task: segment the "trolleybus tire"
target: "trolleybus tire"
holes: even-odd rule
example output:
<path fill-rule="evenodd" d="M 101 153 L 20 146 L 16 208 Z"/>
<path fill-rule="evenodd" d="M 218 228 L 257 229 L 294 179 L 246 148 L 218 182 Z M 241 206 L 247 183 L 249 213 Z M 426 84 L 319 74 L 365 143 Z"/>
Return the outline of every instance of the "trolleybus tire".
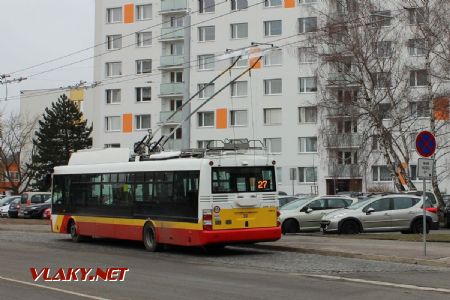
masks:
<path fill-rule="evenodd" d="M 159 251 L 161 250 L 161 246 L 157 241 L 156 235 L 156 231 L 154 227 L 151 223 L 146 223 L 143 229 L 143 239 L 144 245 L 147 251 L 154 252 Z"/>
<path fill-rule="evenodd" d="M 77 228 L 76 222 L 74 220 L 70 220 L 69 223 L 69 231 L 72 241 L 76 243 L 84 241 L 86 238 L 86 237 L 79 234 Z"/>

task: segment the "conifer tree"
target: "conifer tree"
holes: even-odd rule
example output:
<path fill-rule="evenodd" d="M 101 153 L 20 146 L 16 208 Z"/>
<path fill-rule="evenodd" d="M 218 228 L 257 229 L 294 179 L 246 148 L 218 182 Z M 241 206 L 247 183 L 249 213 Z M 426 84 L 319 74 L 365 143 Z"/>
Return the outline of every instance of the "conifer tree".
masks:
<path fill-rule="evenodd" d="M 92 138 L 90 137 L 92 130 L 92 126 L 87 126 L 87 121 L 83 119 L 83 115 L 73 101 L 72 101 L 64 94 L 59 97 L 57 102 L 52 103 L 51 107 L 46 107 L 43 119 L 39 120 L 39 128 L 35 133 L 35 137 L 32 141 L 36 151 L 33 154 L 31 163 L 36 175 L 36 180 L 35 187 L 41 190 L 46 190 L 50 187 L 48 181 L 45 176 L 52 173 L 55 166 L 65 165 L 68 163 L 71 153 L 81 149 L 85 149 L 91 147 L 92 143 Z"/>

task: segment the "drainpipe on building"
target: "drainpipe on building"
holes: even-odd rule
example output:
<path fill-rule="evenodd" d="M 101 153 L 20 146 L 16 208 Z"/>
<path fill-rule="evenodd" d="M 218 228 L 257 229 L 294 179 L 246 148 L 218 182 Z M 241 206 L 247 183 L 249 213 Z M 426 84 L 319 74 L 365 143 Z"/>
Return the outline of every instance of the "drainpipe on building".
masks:
<path fill-rule="evenodd" d="M 183 104 L 190 100 L 190 58 L 191 36 L 191 18 L 189 14 L 184 17 L 185 18 L 184 27 L 185 25 L 184 34 L 184 62 L 183 77 L 184 83 Z M 187 149 L 191 148 L 190 143 L 190 138 L 191 134 L 190 130 L 191 120 L 188 120 L 182 124 L 182 136 L 181 149 Z M 183 107 L 182 112 L 182 120 L 184 120 L 190 115 L 191 111 L 191 104 L 189 103 Z"/>

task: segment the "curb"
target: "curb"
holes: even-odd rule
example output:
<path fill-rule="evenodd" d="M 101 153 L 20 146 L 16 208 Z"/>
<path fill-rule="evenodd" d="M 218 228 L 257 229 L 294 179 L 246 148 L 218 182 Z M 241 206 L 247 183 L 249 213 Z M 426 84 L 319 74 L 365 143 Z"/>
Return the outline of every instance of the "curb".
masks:
<path fill-rule="evenodd" d="M 376 255 L 357 253 L 314 249 L 312 248 L 306 248 L 286 246 L 274 245 L 253 244 L 251 245 L 245 245 L 245 247 L 259 249 L 275 251 L 294 252 L 299 253 L 310 254 L 314 254 L 326 256 L 330 256 L 348 258 L 354 258 L 386 262 L 390 262 L 410 264 L 427 266 L 442 267 L 450 268 L 450 261 L 449 263 L 435 259 L 427 259 L 415 258 L 392 256 Z"/>

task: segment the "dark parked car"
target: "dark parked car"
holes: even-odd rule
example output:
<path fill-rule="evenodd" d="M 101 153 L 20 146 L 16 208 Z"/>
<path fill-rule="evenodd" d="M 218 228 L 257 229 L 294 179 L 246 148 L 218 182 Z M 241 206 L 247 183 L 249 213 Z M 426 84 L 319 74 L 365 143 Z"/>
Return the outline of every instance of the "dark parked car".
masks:
<path fill-rule="evenodd" d="M 447 228 L 450 228 L 450 201 L 448 201 L 447 200 L 446 205 L 444 209 L 444 223 Z"/>
<path fill-rule="evenodd" d="M 14 200 L 10 203 L 10 204 L 8 212 L 8 216 L 11 218 L 16 218 L 18 217 L 18 213 L 20 208 L 20 203 L 21 199 L 19 198 Z"/>
<path fill-rule="evenodd" d="M 25 218 L 43 218 L 44 211 L 49 208 L 51 207 L 51 200 L 49 199 L 43 203 L 35 204 L 28 206 L 23 207 L 23 206 L 20 208 L 19 215 L 24 217 Z"/>

